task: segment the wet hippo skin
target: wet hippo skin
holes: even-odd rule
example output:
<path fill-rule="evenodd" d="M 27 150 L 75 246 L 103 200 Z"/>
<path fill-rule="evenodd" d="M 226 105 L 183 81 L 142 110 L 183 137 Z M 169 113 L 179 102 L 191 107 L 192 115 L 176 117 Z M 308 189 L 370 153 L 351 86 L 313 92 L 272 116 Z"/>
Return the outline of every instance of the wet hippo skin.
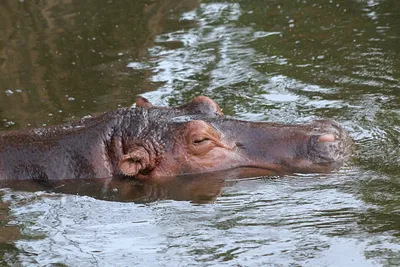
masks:
<path fill-rule="evenodd" d="M 37 180 L 77 179 L 117 177 L 134 177 L 141 180 L 157 180 L 184 175 L 234 170 L 237 176 L 244 177 L 293 173 L 328 172 L 336 170 L 347 160 L 350 154 L 352 141 L 347 133 L 337 122 L 330 120 L 317 120 L 306 124 L 290 125 L 262 122 L 251 122 L 225 118 L 219 106 L 208 97 L 200 96 L 184 105 L 172 108 L 162 107 L 155 107 L 145 98 L 139 98 L 135 107 L 119 109 L 115 111 L 69 124 L 41 128 L 1 132 L 0 137 L 0 180 L 32 179 Z"/>

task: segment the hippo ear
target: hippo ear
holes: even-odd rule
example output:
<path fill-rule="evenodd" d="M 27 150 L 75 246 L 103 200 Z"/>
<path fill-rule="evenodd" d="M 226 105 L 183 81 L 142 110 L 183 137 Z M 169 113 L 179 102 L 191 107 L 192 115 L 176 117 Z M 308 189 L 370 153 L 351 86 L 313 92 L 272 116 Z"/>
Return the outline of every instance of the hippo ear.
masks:
<path fill-rule="evenodd" d="M 140 172 L 145 170 L 148 169 L 150 161 L 149 154 L 143 147 L 138 147 L 133 151 L 127 154 L 123 155 L 118 164 L 119 167 L 122 173 L 127 176 L 134 176 Z"/>
<path fill-rule="evenodd" d="M 191 101 L 186 104 L 181 106 L 180 108 L 187 111 L 189 115 L 195 115 L 199 114 L 223 116 L 224 115 L 221 108 L 220 109 L 219 105 L 210 98 L 205 96 L 197 96 Z"/>
<path fill-rule="evenodd" d="M 136 102 L 136 107 L 149 108 L 151 108 L 153 106 L 149 100 L 148 99 L 141 96 L 139 96 Z"/>

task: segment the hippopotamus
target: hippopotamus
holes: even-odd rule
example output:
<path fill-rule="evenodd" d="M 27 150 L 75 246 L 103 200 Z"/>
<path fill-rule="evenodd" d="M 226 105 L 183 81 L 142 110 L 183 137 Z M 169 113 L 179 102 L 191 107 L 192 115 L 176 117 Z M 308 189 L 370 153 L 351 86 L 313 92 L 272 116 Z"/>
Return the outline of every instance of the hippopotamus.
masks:
<path fill-rule="evenodd" d="M 281 175 L 297 173 L 324 173 L 338 170 L 350 156 L 352 141 L 348 134 L 337 122 L 328 119 L 318 120 L 303 124 L 286 124 L 246 121 L 225 117 L 220 107 L 211 99 L 205 96 L 198 96 L 186 104 L 175 107 L 155 107 L 145 97 L 139 97 L 135 106 L 120 109 L 67 124 L 38 128 L 7 131 L 0 133 L 0 180 L 46 180 L 132 177 L 144 181 L 155 181 L 179 176 L 230 171 L 241 177 Z"/>

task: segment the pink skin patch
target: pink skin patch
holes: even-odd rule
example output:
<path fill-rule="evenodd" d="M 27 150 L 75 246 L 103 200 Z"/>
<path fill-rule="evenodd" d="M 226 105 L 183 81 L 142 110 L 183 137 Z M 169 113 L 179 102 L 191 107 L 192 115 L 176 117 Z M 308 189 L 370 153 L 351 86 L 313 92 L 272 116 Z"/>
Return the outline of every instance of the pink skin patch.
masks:
<path fill-rule="evenodd" d="M 318 138 L 318 142 L 334 142 L 335 140 L 335 138 L 333 134 L 327 134 L 323 135 Z"/>

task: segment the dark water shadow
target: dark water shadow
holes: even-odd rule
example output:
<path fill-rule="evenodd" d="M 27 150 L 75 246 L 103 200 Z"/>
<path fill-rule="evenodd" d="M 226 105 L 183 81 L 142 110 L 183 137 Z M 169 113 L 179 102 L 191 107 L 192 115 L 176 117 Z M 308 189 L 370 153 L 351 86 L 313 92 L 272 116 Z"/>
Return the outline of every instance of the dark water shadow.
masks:
<path fill-rule="evenodd" d="M 0 182 L 0 187 L 12 189 L 14 191 L 36 192 L 41 191 L 52 193 L 57 193 L 87 196 L 103 200 L 123 202 L 148 203 L 161 200 L 190 201 L 196 203 L 209 203 L 214 201 L 221 193 L 222 189 L 227 182 L 223 177 L 212 174 L 207 175 L 200 175 L 171 178 L 165 181 L 153 182 L 144 182 L 129 178 L 123 179 L 110 178 L 100 179 L 89 179 L 50 181 L 36 181 L 32 180 L 18 181 L 6 181 Z"/>

